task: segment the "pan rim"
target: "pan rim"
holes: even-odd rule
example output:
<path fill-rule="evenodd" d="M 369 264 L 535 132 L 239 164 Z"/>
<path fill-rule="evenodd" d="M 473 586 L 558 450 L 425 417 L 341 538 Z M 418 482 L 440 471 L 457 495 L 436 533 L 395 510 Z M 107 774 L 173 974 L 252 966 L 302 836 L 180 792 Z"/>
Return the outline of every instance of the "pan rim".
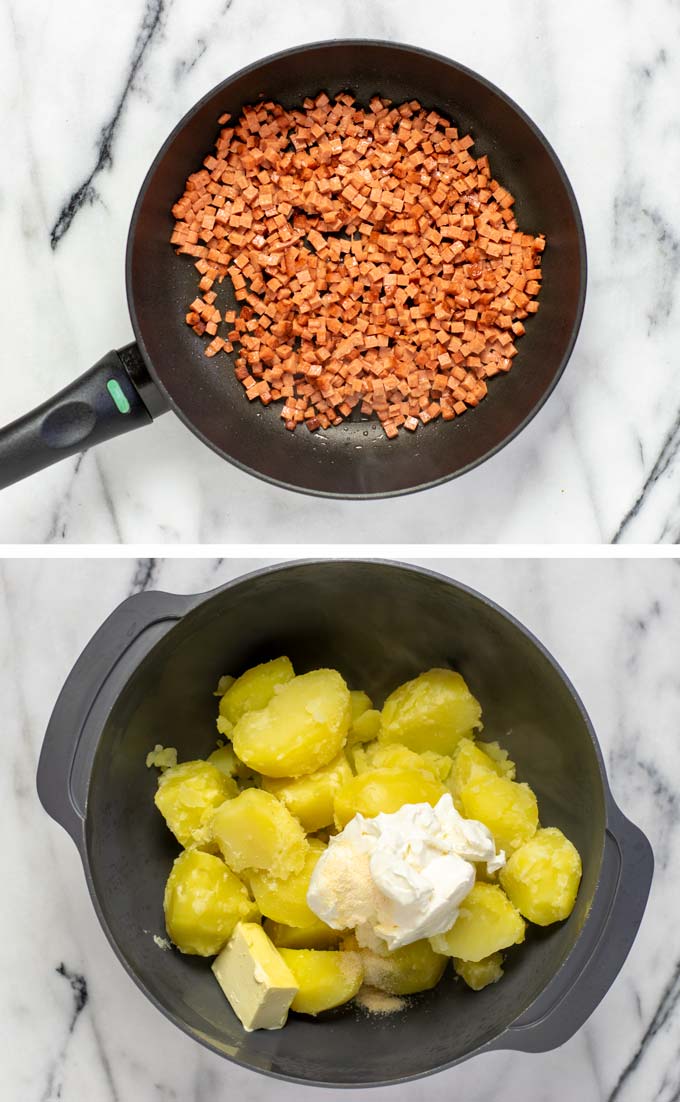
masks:
<path fill-rule="evenodd" d="M 241 68 L 210 89 L 182 116 L 165 139 L 146 173 L 135 202 L 127 237 L 125 261 L 126 298 L 135 339 L 152 380 L 168 407 L 196 437 L 216 454 L 240 470 L 278 488 L 308 496 L 337 500 L 366 501 L 401 497 L 435 488 L 469 473 L 497 455 L 527 427 L 548 401 L 562 377 L 573 352 L 581 328 L 587 292 L 588 268 L 585 229 L 575 193 L 565 169 L 551 144 L 533 119 L 501 88 L 471 68 L 440 53 L 406 43 L 360 37 L 325 39 L 301 44 L 268 54 Z M 144 199 L 158 168 L 176 137 L 209 100 L 236 81 L 268 63 L 300 55 L 308 51 L 326 48 L 367 46 L 387 48 L 400 53 L 416 55 L 442 63 L 475 80 L 500 99 L 524 122 L 544 149 L 554 166 L 565 192 L 574 221 L 578 244 L 579 272 L 579 289 L 575 316 L 565 350 L 549 384 L 521 422 L 498 443 L 470 462 L 435 479 L 392 490 L 349 492 L 321 489 L 300 485 L 264 472 L 228 454 L 195 425 L 191 418 L 169 392 L 156 370 L 141 333 L 133 292 L 132 257 L 137 228 Z"/>
<path fill-rule="evenodd" d="M 599 852 L 598 873 L 588 914 L 572 946 L 545 987 L 520 1014 L 520 1018 L 558 979 L 569 964 L 588 927 L 597 920 L 603 905 L 601 897 L 605 859 L 605 842 L 612 818 L 616 815 L 617 805 L 611 790 L 604 757 L 592 719 L 577 689 L 560 662 L 536 634 L 513 613 L 483 592 L 466 583 L 425 566 L 396 559 L 339 556 L 328 558 L 312 557 L 268 564 L 242 574 L 208 590 L 188 595 L 189 607 L 163 637 L 155 643 L 126 679 L 111 707 L 112 712 L 121 694 L 138 669 L 157 648 L 162 646 L 179 625 L 197 618 L 209 603 L 221 594 L 243 585 L 251 585 L 258 578 L 321 565 L 371 567 L 411 573 L 462 592 L 507 621 L 532 644 L 557 675 L 574 703 L 583 723 L 596 759 L 603 797 L 604 825 Z M 166 1006 L 153 994 L 132 967 L 110 926 L 95 886 L 90 856 L 89 799 L 79 848 L 89 894 L 99 922 L 111 948 L 135 986 L 164 1017 L 187 1036 L 218 1056 L 249 1071 L 272 1079 L 316 1088 L 354 1090 L 394 1086 L 427 1078 L 450 1069 L 472 1058 L 502 1047 L 499 1043 L 512 1027 L 512 1023 L 467 1053 L 429 1068 L 400 1077 L 352 1082 L 304 1078 L 271 1068 L 259 1067 L 225 1051 L 199 1030 L 194 1028 Z M 101 724 L 100 736 L 110 717 L 110 711 Z"/>

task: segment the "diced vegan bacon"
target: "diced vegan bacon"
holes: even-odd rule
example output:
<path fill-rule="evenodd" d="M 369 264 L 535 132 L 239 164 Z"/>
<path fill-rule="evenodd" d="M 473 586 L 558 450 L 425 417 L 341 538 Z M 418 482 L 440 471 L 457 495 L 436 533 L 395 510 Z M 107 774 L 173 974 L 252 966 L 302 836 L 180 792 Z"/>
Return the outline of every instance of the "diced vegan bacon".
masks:
<path fill-rule="evenodd" d="M 210 337 L 205 356 L 237 352 L 234 370 L 250 400 L 282 401 L 281 418 L 289 432 L 304 423 L 311 432 L 338 424 L 356 408 L 364 416 L 376 415 L 388 439 L 437 419 L 451 420 L 477 404 L 488 394 L 485 380 L 510 370 L 527 317 L 537 312 L 545 237 L 522 233 L 512 211 L 515 199 L 492 175 L 488 158 L 472 156 L 473 137 L 459 134 L 450 121 L 412 101 L 397 107 L 376 95 L 364 110 L 345 92 L 331 101 L 324 92 L 292 111 L 270 101 L 246 107 L 235 122 L 222 114 L 215 150 L 186 181 L 184 195 L 174 204 L 171 243 L 178 253 L 194 257 L 199 291 L 184 318 L 197 335 Z M 222 312 L 214 305 L 225 276 L 231 283 L 238 306 Z"/>

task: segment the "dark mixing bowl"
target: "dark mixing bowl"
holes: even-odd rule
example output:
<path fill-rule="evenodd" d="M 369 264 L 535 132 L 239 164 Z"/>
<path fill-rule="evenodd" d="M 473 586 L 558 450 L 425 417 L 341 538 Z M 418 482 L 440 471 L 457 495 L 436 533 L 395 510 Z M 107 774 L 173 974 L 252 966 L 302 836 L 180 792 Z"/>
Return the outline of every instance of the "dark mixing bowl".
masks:
<path fill-rule="evenodd" d="M 519 622 L 478 593 L 434 573 L 398 564 L 362 561 L 320 561 L 278 566 L 243 577 L 208 594 L 182 596 L 153 592 L 129 598 L 110 616 L 85 649 L 64 686 L 49 724 L 38 768 L 38 792 L 45 809 L 70 833 L 79 848 L 95 909 L 115 952 L 142 991 L 174 1023 L 212 1050 L 248 1068 L 304 1083 L 353 1087 L 394 1083 L 441 1070 L 474 1054 L 495 1049 L 542 1051 L 561 1045 L 585 1022 L 617 976 L 637 932 L 651 884 L 653 857 L 645 835 L 624 817 L 612 799 L 597 738 L 577 694 L 553 658 Z M 154 807 L 155 771 L 144 768 L 145 753 L 158 742 L 178 747 L 180 760 L 207 754 L 216 743 L 214 687 L 220 675 L 286 652 L 299 672 L 322 665 L 338 668 L 352 686 L 365 688 L 378 703 L 395 685 L 434 665 L 458 668 L 484 706 L 484 738 L 500 738 L 539 797 L 542 823 L 560 827 L 581 851 L 584 873 L 575 909 L 567 921 L 546 929 L 531 927 L 525 944 L 509 954 L 502 982 L 474 995 L 448 972 L 436 989 L 416 997 L 408 1011 L 387 1017 L 367 1017 L 351 1007 L 316 1020 L 293 1015 L 283 1031 L 244 1033 L 204 960 L 158 949 L 151 934 L 163 932 L 162 890 L 177 848 Z"/>

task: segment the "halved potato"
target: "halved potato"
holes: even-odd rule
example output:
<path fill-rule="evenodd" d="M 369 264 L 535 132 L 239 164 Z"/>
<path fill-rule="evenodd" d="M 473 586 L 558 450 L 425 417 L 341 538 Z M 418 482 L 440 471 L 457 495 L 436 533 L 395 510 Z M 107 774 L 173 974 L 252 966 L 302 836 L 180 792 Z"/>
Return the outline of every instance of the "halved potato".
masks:
<path fill-rule="evenodd" d="M 234 726 L 247 712 L 261 710 L 268 704 L 278 687 L 290 681 L 294 676 L 293 666 L 287 657 L 281 657 L 252 667 L 247 670 L 228 687 L 220 700 L 219 713 Z"/>
<path fill-rule="evenodd" d="M 218 806 L 239 792 L 235 782 L 225 776 L 214 765 L 202 760 L 197 760 L 182 763 L 164 770 L 158 778 L 158 786 L 155 796 L 155 803 L 178 842 L 185 848 L 202 839 L 203 828 Z"/>
<path fill-rule="evenodd" d="M 302 826 L 272 794 L 251 787 L 220 806 L 210 821 L 210 831 L 229 867 L 235 871 L 263 869 L 281 877 L 292 875 L 303 867 L 309 849 Z"/>
<path fill-rule="evenodd" d="M 276 922 L 268 918 L 265 919 L 264 927 L 274 945 L 280 948 L 303 949 L 327 949 L 336 948 L 340 941 L 342 933 L 331 928 L 315 916 L 314 922 L 308 925 L 298 927 Z"/>
<path fill-rule="evenodd" d="M 278 878 L 265 869 L 250 871 L 249 876 L 250 889 L 263 915 L 285 925 L 299 927 L 313 925 L 317 917 L 307 905 L 307 893 L 311 877 L 318 861 L 326 848 L 322 841 L 310 838 L 302 869 L 283 878 Z"/>
<path fill-rule="evenodd" d="M 376 738 L 379 732 L 381 723 L 381 715 L 380 711 L 373 709 L 368 709 L 361 714 L 351 725 L 348 735 L 347 746 L 352 747 L 369 742 Z"/>
<path fill-rule="evenodd" d="M 448 961 L 447 956 L 436 953 L 426 938 L 390 952 L 380 953 L 362 948 L 358 949 L 364 969 L 364 981 L 367 985 L 390 994 L 404 996 L 431 989 L 439 982 Z"/>
<path fill-rule="evenodd" d="M 499 886 L 477 882 L 460 905 L 458 917 L 449 931 L 429 938 L 430 943 L 435 952 L 469 961 L 476 962 L 512 945 L 523 941 L 525 936 L 525 921 Z"/>
<path fill-rule="evenodd" d="M 514 781 L 516 775 L 516 763 L 510 758 L 507 750 L 501 747 L 497 741 L 489 742 L 478 742 L 477 746 L 481 750 L 494 762 L 500 775 L 503 775 Z"/>
<path fill-rule="evenodd" d="M 394 742 L 400 743 L 419 753 L 429 750 L 450 756 L 460 739 L 481 725 L 481 706 L 469 690 L 462 676 L 449 669 L 432 669 L 402 685 L 389 696 L 383 707 L 379 739 L 385 743 Z"/>
<path fill-rule="evenodd" d="M 364 691 L 358 690 L 350 690 L 351 724 L 353 725 L 359 717 L 368 710 L 372 709 L 373 705 L 370 697 Z"/>
<path fill-rule="evenodd" d="M 528 784 L 515 782 L 491 772 L 475 773 L 468 782 L 461 787 L 459 795 L 463 816 L 480 821 L 492 832 L 497 849 L 510 854 L 535 834 L 538 826 L 538 808 L 536 796 Z"/>
<path fill-rule="evenodd" d="M 396 768 L 424 772 L 436 780 L 444 781 L 450 772 L 452 764 L 451 758 L 431 751 L 417 753 L 398 743 L 385 744 L 375 740 L 364 748 L 363 753 L 355 750 L 355 768 L 356 774 L 377 768 Z"/>
<path fill-rule="evenodd" d="M 294 678 L 283 685 L 262 710 L 248 712 L 237 722 L 231 737 L 236 755 L 253 770 L 274 778 L 289 778 L 309 774 L 327 764 L 338 755 L 346 740 L 351 714 L 349 690 L 338 671 L 321 669 Z"/>
<path fill-rule="evenodd" d="M 210 957 L 218 953 L 232 934 L 234 928 L 239 921 L 257 921 L 259 913 L 242 882 L 224 863 L 220 858 L 198 850 L 185 850 L 175 861 L 166 884 L 164 896 L 164 908 L 167 933 L 171 940 L 183 953 Z"/>
<path fill-rule="evenodd" d="M 353 777 L 348 760 L 344 753 L 340 753 L 336 758 L 315 772 L 298 778 L 274 778 L 262 777 L 262 788 L 276 796 L 300 822 L 307 832 L 312 833 L 333 823 L 334 798 L 337 791 Z"/>
<path fill-rule="evenodd" d="M 539 829 L 533 837 L 514 852 L 499 875 L 500 882 L 510 899 L 524 917 L 542 927 L 566 919 L 573 910 L 582 874 L 581 857 L 574 846 L 558 828 Z"/>
<path fill-rule="evenodd" d="M 294 976 L 299 988 L 291 1006 L 293 1011 L 314 1016 L 322 1012 L 344 1004 L 356 995 L 363 981 L 363 969 L 359 954 L 351 952 L 279 948 L 279 952 Z"/>
<path fill-rule="evenodd" d="M 503 977 L 503 957 L 499 951 L 477 962 L 464 961 L 459 958 L 453 958 L 453 964 L 454 970 L 473 991 L 480 991 L 485 987 L 496 982 Z"/>
<path fill-rule="evenodd" d="M 355 814 L 360 813 L 369 818 L 382 812 L 389 813 L 396 811 L 405 804 L 428 803 L 434 806 L 446 791 L 442 784 L 425 771 L 383 768 L 370 770 L 354 777 L 336 793 L 334 806 L 335 824 L 341 830 Z"/>
<path fill-rule="evenodd" d="M 498 775 L 503 775 L 503 769 L 500 763 L 484 751 L 482 744 L 475 742 L 470 738 L 465 737 L 460 740 L 454 752 L 452 760 L 452 766 L 447 785 L 452 794 L 454 801 L 458 802 L 462 788 L 476 775 L 487 773 L 494 773 Z"/>

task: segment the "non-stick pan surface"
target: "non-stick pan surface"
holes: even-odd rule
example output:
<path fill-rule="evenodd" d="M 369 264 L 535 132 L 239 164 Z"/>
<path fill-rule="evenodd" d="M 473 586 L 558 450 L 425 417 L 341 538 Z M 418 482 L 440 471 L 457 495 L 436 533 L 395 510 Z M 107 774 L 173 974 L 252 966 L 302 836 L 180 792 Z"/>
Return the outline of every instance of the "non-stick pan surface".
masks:
<path fill-rule="evenodd" d="M 583 230 L 574 195 L 556 155 L 535 125 L 507 96 L 481 77 L 448 59 L 413 47 L 352 39 L 290 49 L 250 66 L 218 85 L 185 116 L 161 148 L 144 182 L 132 218 L 127 251 L 128 300 L 137 343 L 121 355 L 151 416 L 170 406 L 208 446 L 243 469 L 286 488 L 339 497 L 377 497 L 414 491 L 456 477 L 495 453 L 526 425 L 549 395 L 565 367 L 577 335 L 585 298 L 586 260 Z M 358 419 L 312 435 L 303 427 L 289 434 L 280 423 L 280 402 L 266 408 L 248 402 L 225 356 L 208 361 L 203 354 L 204 343 L 185 325 L 184 314 L 196 291 L 196 272 L 190 257 L 178 257 L 168 243 L 173 224 L 170 209 L 182 192 L 187 175 L 197 170 L 214 145 L 223 111 L 237 117 L 244 105 L 268 97 L 290 107 L 323 89 L 332 95 L 347 89 L 365 104 L 376 92 L 398 103 L 413 99 L 450 117 L 461 131 L 474 135 L 476 155 L 489 154 L 494 175 L 515 195 L 518 223 L 527 232 L 547 234 L 540 312 L 529 322 L 512 372 L 491 382 L 489 396 L 477 409 L 451 422 L 439 421 L 388 442 L 375 420 Z M 91 431 L 81 409 L 76 433 L 68 426 L 66 449 L 58 436 L 64 429 L 59 421 L 56 448 L 66 455 L 127 428 L 118 415 L 115 428 L 102 433 L 96 418 Z M 1 477 L 0 486 L 53 460 L 49 460 Z M 237 306 L 225 281 L 218 304 Z M 142 406 L 139 422 L 148 420 Z M 128 396 L 127 379 L 119 379 Z M 4 460 L 0 435 L 0 469 Z"/>

